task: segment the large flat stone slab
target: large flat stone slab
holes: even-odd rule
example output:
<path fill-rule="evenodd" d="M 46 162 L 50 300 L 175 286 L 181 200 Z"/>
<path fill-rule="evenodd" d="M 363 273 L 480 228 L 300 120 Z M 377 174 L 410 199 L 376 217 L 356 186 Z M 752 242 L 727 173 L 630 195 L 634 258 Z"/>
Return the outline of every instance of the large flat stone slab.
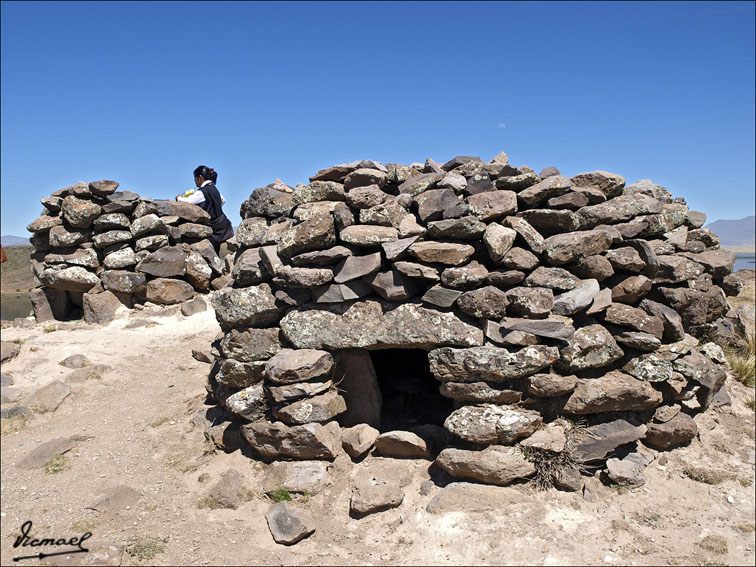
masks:
<path fill-rule="evenodd" d="M 329 349 L 334 350 L 352 348 L 430 348 L 441 345 L 456 346 L 477 346 L 483 344 L 484 337 L 482 329 L 465 322 L 452 313 L 443 313 L 412 302 L 397 306 L 384 301 L 366 300 L 349 305 L 303 306 L 288 313 L 280 322 L 282 334 L 297 348 Z"/>

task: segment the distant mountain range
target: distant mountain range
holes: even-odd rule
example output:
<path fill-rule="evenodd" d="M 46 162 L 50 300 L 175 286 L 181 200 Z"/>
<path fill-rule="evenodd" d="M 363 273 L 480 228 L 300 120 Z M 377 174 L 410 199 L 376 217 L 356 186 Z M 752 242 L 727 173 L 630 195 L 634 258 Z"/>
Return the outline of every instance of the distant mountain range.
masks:
<path fill-rule="evenodd" d="M 735 220 L 717 220 L 705 226 L 720 237 L 720 245 L 724 247 L 753 250 L 756 246 L 756 216 L 749 216 L 744 218 Z"/>
<path fill-rule="evenodd" d="M 29 238 L 20 237 L 11 235 L 2 235 L 0 238 L 0 245 L 8 247 L 6 246 L 26 245 L 30 244 Z"/>

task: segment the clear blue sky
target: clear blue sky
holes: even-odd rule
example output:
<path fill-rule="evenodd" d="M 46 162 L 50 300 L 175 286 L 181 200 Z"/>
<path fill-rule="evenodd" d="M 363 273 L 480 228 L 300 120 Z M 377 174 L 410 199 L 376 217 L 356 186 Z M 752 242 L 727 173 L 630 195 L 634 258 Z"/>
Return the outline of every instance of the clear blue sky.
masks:
<path fill-rule="evenodd" d="M 754 2 L 592 3 L 406 3 L 2 2 L 1 165 L 2 234 L 27 235 L 25 227 L 42 210 L 38 199 L 79 180 L 113 179 L 144 196 L 170 198 L 192 186 L 192 168 L 203 163 L 217 169 L 228 216 L 238 225 L 240 204 L 255 189 L 279 177 L 292 186 L 329 165 L 361 159 L 408 163 L 430 157 L 442 163 L 457 154 L 478 155 L 487 160 L 504 150 L 515 165 L 557 166 L 566 176 L 599 168 L 618 173 L 631 182 L 650 177 L 710 216 L 709 221 L 754 215 Z"/>

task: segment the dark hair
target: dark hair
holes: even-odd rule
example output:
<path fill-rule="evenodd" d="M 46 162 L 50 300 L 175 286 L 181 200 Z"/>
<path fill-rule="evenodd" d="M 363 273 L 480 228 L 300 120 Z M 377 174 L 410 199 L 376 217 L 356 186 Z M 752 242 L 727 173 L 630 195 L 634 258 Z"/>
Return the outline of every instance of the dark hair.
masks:
<path fill-rule="evenodd" d="M 210 180 L 215 185 L 217 178 L 217 172 L 211 168 L 201 165 L 195 169 L 193 173 L 195 177 L 200 176 L 206 180 Z"/>

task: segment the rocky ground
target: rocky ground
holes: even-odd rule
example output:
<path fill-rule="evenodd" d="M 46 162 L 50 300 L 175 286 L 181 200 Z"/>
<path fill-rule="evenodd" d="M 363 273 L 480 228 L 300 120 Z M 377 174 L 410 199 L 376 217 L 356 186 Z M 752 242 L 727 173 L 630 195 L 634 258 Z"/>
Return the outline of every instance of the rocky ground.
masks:
<path fill-rule="evenodd" d="M 15 557 L 37 554 L 40 547 L 12 547 L 25 522 L 32 521 L 30 537 L 71 538 L 90 531 L 89 553 L 23 561 L 28 564 L 508 564 L 752 565 L 756 559 L 754 536 L 754 432 L 753 389 L 728 378 L 732 403 L 697 416 L 700 435 L 687 446 L 653 454 L 644 487 L 620 490 L 589 478 L 587 494 L 537 490 L 530 485 L 495 487 L 463 483 L 430 483 L 429 460 L 389 460 L 371 456 L 356 465 L 344 452 L 324 471 L 309 472 L 307 494 L 295 495 L 289 505 L 309 513 L 316 531 L 295 545 L 283 546 L 274 542 L 265 517 L 273 502 L 265 490 L 277 486 L 271 466 L 250 459 L 239 451 L 226 454 L 207 442 L 196 410 L 203 408 L 208 365 L 191 358 L 192 349 L 205 351 L 220 330 L 210 310 L 185 318 L 172 307 L 125 314 L 105 327 L 80 322 L 31 324 L 2 330 L 3 342 L 20 347 L 17 355 L 3 364 L 3 411 L 7 415 L 7 400 L 52 411 L 2 419 L 1 564 L 12 564 Z M 390 478 L 400 506 L 360 518 L 350 516 L 351 476 L 364 479 L 366 471 Z M 33 393 L 56 381 L 40 395 Z"/>

